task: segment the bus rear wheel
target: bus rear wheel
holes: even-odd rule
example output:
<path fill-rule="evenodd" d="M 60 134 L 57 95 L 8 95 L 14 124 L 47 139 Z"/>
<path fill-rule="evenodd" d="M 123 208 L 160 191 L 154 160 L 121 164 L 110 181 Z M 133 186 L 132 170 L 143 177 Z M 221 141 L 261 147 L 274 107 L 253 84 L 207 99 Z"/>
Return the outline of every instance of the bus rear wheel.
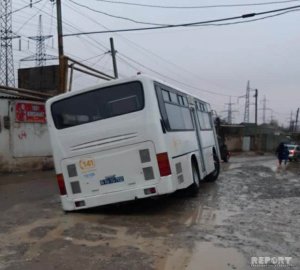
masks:
<path fill-rule="evenodd" d="M 219 175 L 220 171 L 220 162 L 216 154 L 214 154 L 214 164 L 215 168 L 214 171 L 207 176 L 206 179 L 208 182 L 212 182 L 216 181 Z"/>

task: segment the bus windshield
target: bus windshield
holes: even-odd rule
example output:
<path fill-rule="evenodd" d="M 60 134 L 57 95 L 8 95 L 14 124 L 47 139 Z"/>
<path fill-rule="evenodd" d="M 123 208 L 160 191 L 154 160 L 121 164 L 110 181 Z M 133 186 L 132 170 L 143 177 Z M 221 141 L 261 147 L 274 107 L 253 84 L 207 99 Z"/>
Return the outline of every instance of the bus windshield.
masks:
<path fill-rule="evenodd" d="M 137 81 L 133 82 L 110 86 L 79 94 L 53 103 L 51 107 L 51 111 L 54 122 L 57 129 L 62 129 L 104 119 L 129 113 L 141 110 L 144 108 L 144 101 L 143 88 L 141 83 Z"/>

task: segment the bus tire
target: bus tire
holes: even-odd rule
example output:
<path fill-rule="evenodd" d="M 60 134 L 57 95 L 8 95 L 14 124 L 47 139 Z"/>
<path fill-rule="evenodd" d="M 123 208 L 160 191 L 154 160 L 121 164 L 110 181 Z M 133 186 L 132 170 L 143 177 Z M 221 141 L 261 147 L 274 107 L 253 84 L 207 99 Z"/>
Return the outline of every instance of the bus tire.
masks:
<path fill-rule="evenodd" d="M 206 177 L 206 181 L 211 182 L 213 182 L 217 180 L 220 172 L 220 162 L 218 157 L 215 153 L 214 151 L 214 162 L 215 170 Z"/>
<path fill-rule="evenodd" d="M 198 167 L 195 160 L 193 160 L 191 165 L 192 169 L 193 184 L 189 187 L 190 195 L 195 195 L 199 192 L 200 184 L 200 177 Z"/>

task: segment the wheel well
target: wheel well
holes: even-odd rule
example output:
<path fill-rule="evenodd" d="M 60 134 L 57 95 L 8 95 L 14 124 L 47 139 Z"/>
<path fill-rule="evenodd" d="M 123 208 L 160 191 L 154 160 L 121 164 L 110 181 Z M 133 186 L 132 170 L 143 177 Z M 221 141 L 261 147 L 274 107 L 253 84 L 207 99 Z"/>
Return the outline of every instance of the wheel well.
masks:
<path fill-rule="evenodd" d="M 219 161 L 219 158 L 216 150 L 215 147 L 213 147 L 212 152 L 213 152 L 213 156 L 215 161 Z"/>
<path fill-rule="evenodd" d="M 191 164 L 195 164 L 196 169 L 199 177 L 200 179 L 200 174 L 198 164 L 197 159 L 195 155 L 192 155 L 191 160 Z"/>

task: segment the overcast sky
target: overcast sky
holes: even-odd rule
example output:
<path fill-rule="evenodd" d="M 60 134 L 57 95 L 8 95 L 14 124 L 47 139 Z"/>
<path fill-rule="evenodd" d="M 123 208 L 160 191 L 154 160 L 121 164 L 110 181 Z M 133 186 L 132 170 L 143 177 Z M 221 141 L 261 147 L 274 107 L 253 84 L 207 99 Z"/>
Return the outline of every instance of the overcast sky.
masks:
<path fill-rule="evenodd" d="M 266 95 L 268 111 L 266 117 L 269 121 L 273 110 L 273 117 L 286 125 L 289 121 L 291 111 L 295 113 L 300 104 L 300 12 L 296 11 L 284 15 L 255 22 L 224 26 L 203 26 L 121 33 L 117 34 L 99 34 L 64 38 L 65 54 L 112 74 L 112 66 L 110 56 L 104 53 L 109 50 L 109 37 L 114 37 L 115 46 L 118 51 L 118 66 L 121 78 L 133 75 L 139 71 L 162 79 L 189 92 L 196 93 L 203 99 L 211 103 L 213 108 L 225 118 L 226 104 L 232 95 L 234 123 L 243 121 L 245 100 L 236 97 L 245 95 L 247 83 L 249 79 L 251 88 L 259 90 L 259 108 L 263 107 L 262 100 Z M 63 8 L 64 34 L 112 29 L 135 28 L 148 26 L 106 16 L 76 5 L 74 1 L 99 11 L 140 21 L 161 24 L 177 24 L 237 16 L 247 13 L 258 12 L 299 5 L 300 1 L 291 1 L 287 3 L 254 6 L 193 9 L 166 9 L 123 5 L 94 0 L 63 0 Z M 44 34 L 51 34 L 55 37 L 46 41 L 47 53 L 57 55 L 56 26 L 56 7 L 48 0 L 42 0 L 31 8 L 27 7 L 21 11 L 13 13 L 13 31 L 22 37 L 21 52 L 17 40 L 14 41 L 14 60 L 16 69 L 20 64 L 20 59 L 35 53 L 35 43 L 31 40 L 28 47 L 28 37 L 36 35 L 38 30 L 38 16 L 42 14 Z M 172 6 L 189 6 L 256 3 L 271 2 L 271 0 L 132 0 L 125 1 L 133 3 Z M 76 89 L 104 81 L 76 73 L 75 78 Z M 31 0 L 13 0 L 13 11 L 26 5 Z M 251 104 L 250 120 L 254 122 L 254 106 Z M 20 67 L 27 67 L 36 63 L 23 62 Z M 262 111 L 259 110 L 259 121 L 262 121 Z M 204 90 L 218 93 L 212 95 Z M 253 97 L 250 103 L 254 103 Z"/>

